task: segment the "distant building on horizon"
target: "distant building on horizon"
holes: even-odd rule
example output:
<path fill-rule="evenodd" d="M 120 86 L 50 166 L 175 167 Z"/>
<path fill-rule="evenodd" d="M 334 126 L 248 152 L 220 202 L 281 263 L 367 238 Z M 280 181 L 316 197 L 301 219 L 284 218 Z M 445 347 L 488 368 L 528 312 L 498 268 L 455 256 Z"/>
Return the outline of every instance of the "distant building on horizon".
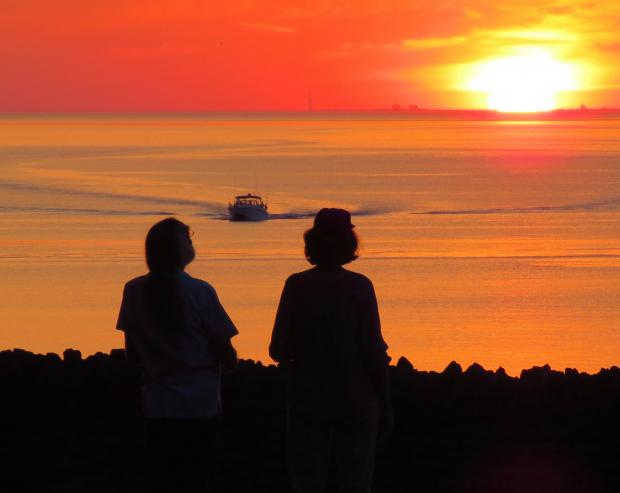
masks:
<path fill-rule="evenodd" d="M 421 110 L 421 108 L 416 104 L 409 104 L 406 108 L 397 103 L 394 103 L 391 107 L 392 112 L 393 111 L 400 112 L 405 112 L 407 111 L 412 112 Z"/>

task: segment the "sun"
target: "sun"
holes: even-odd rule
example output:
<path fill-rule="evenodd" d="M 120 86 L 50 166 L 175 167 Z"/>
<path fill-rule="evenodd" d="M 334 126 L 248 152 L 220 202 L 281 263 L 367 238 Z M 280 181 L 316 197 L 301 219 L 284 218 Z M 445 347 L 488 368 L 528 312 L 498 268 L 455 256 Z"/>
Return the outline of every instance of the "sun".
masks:
<path fill-rule="evenodd" d="M 574 70 L 570 64 L 558 61 L 547 51 L 538 49 L 528 51 L 516 56 L 495 59 L 481 63 L 476 67 L 475 72 L 468 85 L 469 90 L 487 93 L 487 105 L 489 109 L 505 112 L 536 112 L 552 110 L 556 108 L 556 96 L 558 92 L 575 89 Z"/>

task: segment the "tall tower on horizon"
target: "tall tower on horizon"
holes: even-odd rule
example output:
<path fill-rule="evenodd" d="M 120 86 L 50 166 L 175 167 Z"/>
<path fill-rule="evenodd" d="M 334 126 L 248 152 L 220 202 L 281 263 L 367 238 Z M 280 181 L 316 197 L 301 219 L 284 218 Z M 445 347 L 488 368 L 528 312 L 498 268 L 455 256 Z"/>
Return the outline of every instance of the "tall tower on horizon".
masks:
<path fill-rule="evenodd" d="M 312 112 L 313 111 L 312 102 L 313 104 L 312 98 L 312 94 L 311 90 L 309 90 L 308 99 L 308 112 Z"/>

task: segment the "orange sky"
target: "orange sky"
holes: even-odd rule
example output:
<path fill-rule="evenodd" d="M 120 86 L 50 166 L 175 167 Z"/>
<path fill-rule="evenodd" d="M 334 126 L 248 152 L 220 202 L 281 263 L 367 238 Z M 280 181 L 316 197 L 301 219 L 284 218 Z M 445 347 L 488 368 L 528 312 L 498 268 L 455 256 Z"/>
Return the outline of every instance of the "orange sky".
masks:
<path fill-rule="evenodd" d="M 446 108 L 485 107 L 485 96 L 467 89 L 467 80 L 481 61 L 508 56 L 524 48 L 544 49 L 558 60 L 575 66 L 579 81 L 578 89 L 557 95 L 558 106 L 620 107 L 620 73 L 616 68 L 620 59 L 620 3 L 616 0 L 535 1 L 351 0 L 346 1 L 222 0 L 94 0 L 3 0 L 0 15 L 0 111 L 167 111 L 303 109 L 311 86 L 316 109 L 328 109 L 388 107 L 394 103 Z"/>

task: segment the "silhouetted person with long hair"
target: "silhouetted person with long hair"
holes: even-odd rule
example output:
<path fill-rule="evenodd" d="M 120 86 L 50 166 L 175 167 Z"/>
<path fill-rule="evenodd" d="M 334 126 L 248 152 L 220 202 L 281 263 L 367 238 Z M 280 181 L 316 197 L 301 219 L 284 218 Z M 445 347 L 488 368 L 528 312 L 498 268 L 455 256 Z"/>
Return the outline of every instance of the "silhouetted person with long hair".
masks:
<path fill-rule="evenodd" d="M 145 244 L 146 262 L 150 273 L 129 281 L 125 286 L 117 326 L 125 335 L 127 358 L 140 366 L 143 379 L 143 408 L 146 420 L 147 444 L 146 484 L 148 491 L 176 492 L 207 491 L 212 462 L 217 416 L 220 411 L 220 366 L 234 367 L 237 360 L 236 352 L 231 343 L 231 338 L 237 334 L 237 330 L 220 303 L 214 289 L 206 282 L 192 277 L 183 270 L 195 257 L 190 227 L 175 218 L 168 218 L 155 224 L 148 232 Z"/>
<path fill-rule="evenodd" d="M 314 226 L 304 234 L 306 259 L 316 267 L 289 277 L 284 285 L 269 349 L 271 357 L 278 362 L 290 364 L 287 440 L 289 471 L 293 493 L 317 493 L 325 491 L 330 455 L 335 461 L 338 491 L 342 493 L 368 493 L 372 481 L 377 435 L 382 432 L 389 432 L 393 423 L 388 374 L 387 346 L 382 337 L 376 296 L 371 280 L 341 267 L 357 258 L 358 240 L 348 211 L 340 209 L 322 209 L 315 217 Z"/>

